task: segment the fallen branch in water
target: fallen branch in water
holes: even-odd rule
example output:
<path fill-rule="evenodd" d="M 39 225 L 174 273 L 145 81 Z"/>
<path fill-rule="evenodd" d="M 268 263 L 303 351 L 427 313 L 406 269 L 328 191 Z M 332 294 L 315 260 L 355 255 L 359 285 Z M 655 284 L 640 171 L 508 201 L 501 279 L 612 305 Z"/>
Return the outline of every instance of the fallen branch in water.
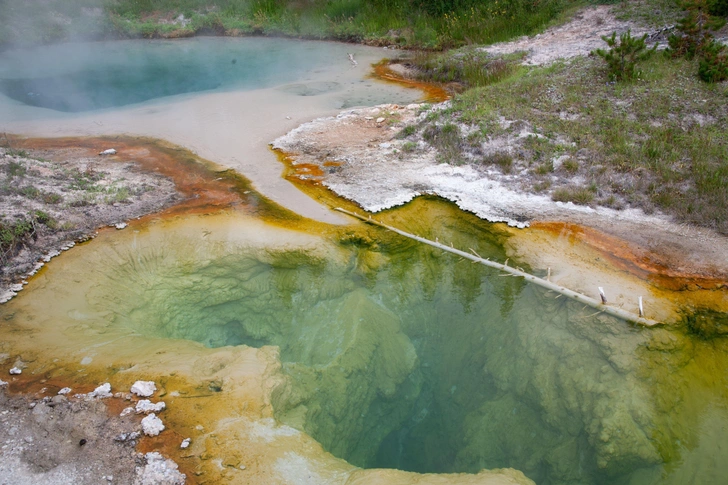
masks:
<path fill-rule="evenodd" d="M 525 279 L 527 281 L 565 296 L 596 309 L 602 312 L 630 322 L 646 326 L 653 326 L 661 323 L 622 309 L 606 305 L 597 300 L 555 284 L 549 281 L 524 272 L 520 270 L 456 249 L 452 247 L 411 234 L 375 220 L 370 217 L 368 218 L 341 208 L 334 209 L 363 221 L 386 229 L 406 237 L 443 250 L 458 255 L 462 257 Z"/>

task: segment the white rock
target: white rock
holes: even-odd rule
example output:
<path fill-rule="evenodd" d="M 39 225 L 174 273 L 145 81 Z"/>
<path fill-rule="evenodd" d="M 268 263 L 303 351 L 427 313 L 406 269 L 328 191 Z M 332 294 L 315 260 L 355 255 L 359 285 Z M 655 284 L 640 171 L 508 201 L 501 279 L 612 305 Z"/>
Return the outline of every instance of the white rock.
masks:
<path fill-rule="evenodd" d="M 385 118 L 384 117 L 380 117 L 376 119 L 376 123 L 381 123 L 385 121 Z"/>
<path fill-rule="evenodd" d="M 96 388 L 93 392 L 89 393 L 89 397 L 103 398 L 107 398 L 112 396 L 111 391 L 111 385 L 108 383 L 104 383 Z"/>
<path fill-rule="evenodd" d="M 165 427 L 160 419 L 153 413 L 149 414 L 149 415 L 142 419 L 141 423 L 144 434 L 148 436 L 156 436 L 165 429 Z"/>
<path fill-rule="evenodd" d="M 125 223 L 121 222 L 123 223 L 118 223 L 113 226 L 118 230 L 121 230 L 127 227 L 128 225 L 129 224 Z"/>
<path fill-rule="evenodd" d="M 0 387 L 4 387 L 8 385 L 8 383 L 2 380 L 0 380 Z"/>
<path fill-rule="evenodd" d="M 71 388 L 67 387 L 65 387 L 58 391 L 58 395 L 65 395 L 70 393 L 71 392 Z"/>
<path fill-rule="evenodd" d="M 191 438 L 187 438 L 183 440 L 180 446 L 181 449 L 186 449 L 190 446 L 191 442 Z"/>
<path fill-rule="evenodd" d="M 121 414 L 120 412 L 120 417 L 124 417 L 134 413 L 135 409 L 134 407 L 129 406 L 122 410 Z"/>
<path fill-rule="evenodd" d="M 118 152 L 114 149 L 112 148 L 103 151 L 98 154 L 101 155 L 113 155 L 117 153 Z"/>
<path fill-rule="evenodd" d="M 131 393 L 135 394 L 141 397 L 149 397 L 153 395 L 156 390 L 156 384 L 152 381 L 136 381 L 130 389 Z"/>
<path fill-rule="evenodd" d="M 186 476 L 178 471 L 178 467 L 176 463 L 169 459 L 165 459 L 159 452 L 149 452 L 144 455 L 147 463 L 144 467 L 137 468 L 137 475 L 134 481 L 134 485 L 184 485 Z"/>
<path fill-rule="evenodd" d="M 136 413 L 139 414 L 143 413 L 146 414 L 153 412 L 157 413 L 160 412 L 166 408 L 165 402 L 152 403 L 150 400 L 144 399 L 137 402 L 136 407 Z"/>
<path fill-rule="evenodd" d="M 42 258 L 44 262 L 48 262 L 53 258 L 59 255 L 60 253 L 60 251 L 56 250 L 52 250 Z"/>
<path fill-rule="evenodd" d="M 9 372 L 11 375 L 18 375 L 22 373 L 22 371 L 21 369 L 17 367 L 14 367 L 10 369 Z"/>

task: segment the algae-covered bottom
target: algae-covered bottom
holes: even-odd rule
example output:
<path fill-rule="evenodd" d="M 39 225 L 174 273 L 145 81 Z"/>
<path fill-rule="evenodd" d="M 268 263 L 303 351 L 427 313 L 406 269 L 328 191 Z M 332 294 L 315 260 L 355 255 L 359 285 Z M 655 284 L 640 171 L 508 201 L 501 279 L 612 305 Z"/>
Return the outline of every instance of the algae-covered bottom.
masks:
<path fill-rule="evenodd" d="M 131 335 L 160 340 L 189 339 L 208 347 L 278 345 L 282 364 L 270 397 L 277 420 L 313 435 L 331 453 L 361 467 L 391 467 L 424 472 L 478 471 L 483 468 L 514 467 L 538 483 L 717 483 L 728 474 L 727 343 L 725 338 L 699 339 L 682 328 L 641 329 L 593 312 L 575 303 L 436 250 L 363 225 L 330 230 L 324 235 L 278 227 L 240 214 L 193 216 L 107 234 L 53 262 L 18 298 L 4 307 L 0 351 L 10 353 L 24 340 L 54 339 L 59 345 L 46 351 L 57 358 L 91 362 L 102 351 L 109 360 Z M 505 260 L 499 230 L 438 200 L 419 200 L 384 217 L 409 231 L 474 249 L 482 256 Z M 109 373 L 133 367 L 126 359 L 109 366 Z M 223 381 L 209 384 L 214 392 L 230 384 Z"/>

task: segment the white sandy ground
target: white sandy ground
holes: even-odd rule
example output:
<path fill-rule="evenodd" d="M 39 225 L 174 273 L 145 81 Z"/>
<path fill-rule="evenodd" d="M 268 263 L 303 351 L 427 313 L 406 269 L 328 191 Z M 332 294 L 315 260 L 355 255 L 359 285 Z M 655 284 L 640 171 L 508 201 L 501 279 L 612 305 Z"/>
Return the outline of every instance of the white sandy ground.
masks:
<path fill-rule="evenodd" d="M 211 161 L 235 169 L 250 179 L 258 191 L 282 205 L 310 218 L 332 223 L 344 223 L 346 219 L 313 201 L 289 182 L 281 178 L 283 168 L 268 148 L 270 141 L 312 118 L 337 112 L 345 101 L 362 99 L 366 93 L 382 99 L 413 101 L 421 96 L 418 91 L 363 79 L 369 73 L 371 64 L 379 61 L 391 51 L 365 46 L 347 45 L 332 51 L 339 54 L 326 69 L 311 70 L 298 84 L 317 86 L 327 83 L 337 88 L 312 96 L 300 96 L 286 86 L 237 92 L 212 92 L 181 95 L 119 109 L 102 110 L 86 114 L 67 114 L 24 105 L 0 94 L 0 131 L 19 135 L 48 137 L 128 134 L 160 138 L 184 147 Z M 347 52 L 353 53 L 358 63 L 354 67 L 348 58 Z"/>
<path fill-rule="evenodd" d="M 604 48 L 605 44 L 601 37 L 611 35 L 615 30 L 619 36 L 629 30 L 635 37 L 648 33 L 648 29 L 630 22 L 617 20 L 611 12 L 612 6 L 601 5 L 596 7 L 584 9 L 577 13 L 571 21 L 563 25 L 549 29 L 543 33 L 530 37 L 523 37 L 514 41 L 496 44 L 482 48 L 487 52 L 500 55 L 523 51 L 528 53 L 523 63 L 527 65 L 544 65 L 558 60 L 587 55 L 596 48 Z"/>

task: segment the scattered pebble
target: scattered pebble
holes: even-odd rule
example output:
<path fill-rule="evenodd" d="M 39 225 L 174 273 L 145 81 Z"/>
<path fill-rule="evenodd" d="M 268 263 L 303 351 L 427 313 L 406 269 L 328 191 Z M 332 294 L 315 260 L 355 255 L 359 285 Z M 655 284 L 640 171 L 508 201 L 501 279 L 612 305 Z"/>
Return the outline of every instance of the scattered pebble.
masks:
<path fill-rule="evenodd" d="M 127 227 L 129 225 L 126 223 L 121 222 L 123 223 L 118 223 L 114 226 L 117 230 L 121 230 Z"/>
<path fill-rule="evenodd" d="M 65 395 L 70 393 L 71 392 L 71 388 L 67 387 L 65 387 L 58 391 L 58 395 Z"/>
<path fill-rule="evenodd" d="M 136 413 L 139 414 L 143 413 L 146 414 L 153 412 L 157 413 L 160 412 L 166 408 L 165 402 L 161 401 L 157 403 L 152 403 L 149 399 L 145 399 L 137 402 L 136 407 Z"/>
<path fill-rule="evenodd" d="M 381 123 L 385 121 L 385 118 L 383 117 L 379 117 L 378 119 L 377 117 L 376 123 Z"/>
<path fill-rule="evenodd" d="M 153 395 L 157 388 L 153 381 L 136 381 L 131 387 L 130 392 L 141 397 L 149 397 Z"/>
<path fill-rule="evenodd" d="M 112 148 L 103 151 L 98 154 L 101 155 L 113 155 L 117 153 L 118 152 L 114 149 Z"/>
<path fill-rule="evenodd" d="M 127 433 L 123 433 L 115 437 L 114 440 L 118 442 L 124 442 L 136 440 L 141 436 L 141 433 L 137 431 L 133 431 L 135 432 Z"/>
<path fill-rule="evenodd" d="M 190 446 L 191 442 L 191 438 L 187 438 L 183 440 L 180 446 L 181 449 L 186 449 Z"/>
<path fill-rule="evenodd" d="M 149 414 L 149 415 L 142 419 L 141 423 L 144 434 L 148 436 L 156 436 L 165 429 L 165 427 L 160 419 L 153 413 Z"/>
<path fill-rule="evenodd" d="M 9 372 L 11 375 L 18 375 L 22 373 L 22 371 L 21 369 L 17 367 L 14 367 L 10 369 Z"/>

